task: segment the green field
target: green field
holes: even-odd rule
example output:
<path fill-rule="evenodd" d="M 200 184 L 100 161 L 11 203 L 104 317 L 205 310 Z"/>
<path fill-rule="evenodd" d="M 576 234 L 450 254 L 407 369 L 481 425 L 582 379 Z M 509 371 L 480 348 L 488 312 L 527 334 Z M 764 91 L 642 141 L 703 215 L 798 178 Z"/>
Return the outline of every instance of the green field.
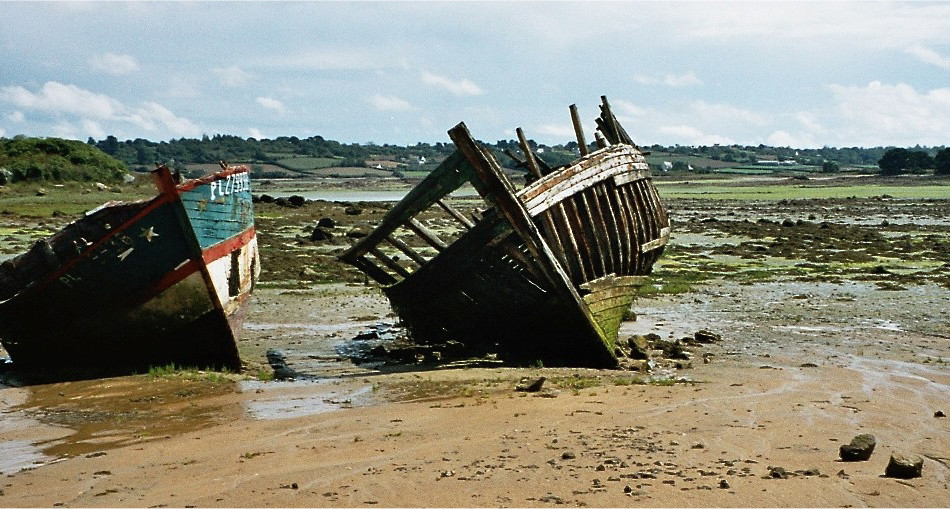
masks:
<path fill-rule="evenodd" d="M 866 198 L 887 195 L 897 198 L 938 199 L 950 199 L 950 181 L 946 184 L 914 185 L 879 184 L 838 185 L 778 184 L 746 185 L 733 185 L 723 184 L 719 181 L 710 183 L 684 181 L 670 182 L 654 182 L 662 198 L 693 198 L 727 200 L 786 200 L 848 198 Z"/>
<path fill-rule="evenodd" d="M 306 172 L 310 172 L 316 169 L 327 168 L 339 165 L 341 159 L 337 158 L 317 157 L 283 157 L 274 161 L 279 165 L 295 171 Z"/>

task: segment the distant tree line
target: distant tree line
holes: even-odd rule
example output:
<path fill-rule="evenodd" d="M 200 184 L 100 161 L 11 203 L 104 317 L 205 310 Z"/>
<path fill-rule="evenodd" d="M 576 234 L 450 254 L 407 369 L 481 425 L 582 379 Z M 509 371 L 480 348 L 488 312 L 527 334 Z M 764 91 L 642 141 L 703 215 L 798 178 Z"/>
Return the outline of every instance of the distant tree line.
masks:
<path fill-rule="evenodd" d="M 165 164 L 181 169 L 185 164 L 227 162 L 248 162 L 278 164 L 281 159 L 297 156 L 340 159 L 340 166 L 354 165 L 361 166 L 365 160 L 375 158 L 413 158 L 417 160 L 422 157 L 438 160 L 448 156 L 453 148 L 441 143 L 435 145 L 421 144 L 404 147 L 393 145 L 359 144 L 345 144 L 315 136 L 303 139 L 293 136 L 284 136 L 272 139 L 243 138 L 231 135 L 204 136 L 200 139 L 183 138 L 157 142 L 141 139 L 121 141 L 111 135 L 102 140 L 88 139 L 87 143 L 139 170 L 152 169 L 156 163 Z"/>
<path fill-rule="evenodd" d="M 140 139 L 120 141 L 113 136 L 100 140 L 89 138 L 88 143 L 126 163 L 130 168 L 149 169 L 158 163 L 180 167 L 186 164 L 226 161 L 279 164 L 279 160 L 295 156 L 333 158 L 339 159 L 339 166 L 361 166 L 360 162 L 373 159 L 389 159 L 397 161 L 414 161 L 423 158 L 431 162 L 441 161 L 455 150 L 451 143 L 420 143 L 404 146 L 386 144 L 364 143 L 345 144 L 315 136 L 304 138 L 288 136 L 260 140 L 229 135 L 213 135 L 198 139 L 182 138 L 159 142 Z M 656 144 L 642 148 L 648 151 L 700 157 L 736 164 L 754 164 L 763 159 L 780 160 L 794 160 L 797 164 L 820 167 L 825 171 L 837 171 L 834 166 L 825 166 L 826 162 L 836 163 L 838 168 L 849 166 L 862 166 L 871 167 L 878 165 L 887 153 L 897 149 L 882 147 L 825 147 L 818 149 L 796 149 L 788 147 L 725 145 L 699 146 L 665 146 Z M 573 141 L 557 145 L 543 145 L 529 139 L 530 148 L 551 167 L 569 163 L 579 155 L 577 143 Z M 503 154 L 507 150 L 520 155 L 520 145 L 516 140 L 508 139 L 486 144 L 494 151 L 503 165 L 513 167 L 515 162 Z M 943 147 L 923 148 L 918 146 L 913 149 L 898 149 L 910 152 L 920 152 L 934 159 Z"/>
<path fill-rule="evenodd" d="M 280 160 L 297 157 L 332 158 L 335 166 L 364 166 L 367 160 L 388 160 L 410 163 L 423 160 L 437 165 L 456 149 L 451 143 L 420 143 L 405 146 L 369 143 L 342 143 L 315 136 L 304 138 L 285 136 L 269 139 L 243 138 L 231 135 L 203 136 L 199 139 L 185 138 L 156 142 L 139 138 L 122 141 L 111 135 L 101 140 L 90 139 L 85 143 L 49 138 L 0 138 L 0 178 L 7 180 L 116 180 L 129 168 L 141 171 L 152 169 L 158 162 L 183 170 L 186 164 L 213 163 L 220 161 L 281 165 Z M 677 156 L 700 157 L 736 165 L 755 164 L 764 160 L 793 161 L 797 164 L 816 167 L 824 172 L 833 173 L 844 167 L 878 167 L 882 175 L 932 172 L 938 175 L 950 175 L 950 149 L 943 147 L 924 148 L 860 147 L 805 149 L 782 147 L 726 145 L 700 146 L 666 146 L 655 144 L 642 149 Z M 580 155 L 576 141 L 558 145 L 544 145 L 528 139 L 530 148 L 551 167 L 568 164 Z M 510 152 L 522 158 L 519 142 L 510 139 L 486 143 L 505 167 L 514 168 L 517 162 L 504 154 Z M 689 166 L 681 161 L 674 161 L 674 170 L 689 171 Z"/>
<path fill-rule="evenodd" d="M 925 150 L 912 150 L 901 148 L 893 148 L 886 151 L 878 162 L 882 175 L 896 175 L 904 173 L 922 173 L 932 170 L 935 175 L 950 175 L 950 147 L 939 150 L 933 157 Z"/>

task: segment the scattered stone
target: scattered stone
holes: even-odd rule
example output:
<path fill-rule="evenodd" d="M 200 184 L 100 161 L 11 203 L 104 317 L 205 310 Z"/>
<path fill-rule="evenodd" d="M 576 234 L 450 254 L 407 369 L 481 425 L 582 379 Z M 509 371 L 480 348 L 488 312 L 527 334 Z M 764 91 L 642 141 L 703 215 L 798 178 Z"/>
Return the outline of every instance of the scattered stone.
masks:
<path fill-rule="evenodd" d="M 537 392 L 541 391 L 543 385 L 546 380 L 543 376 L 533 380 L 525 378 L 521 380 L 519 384 L 515 386 L 516 391 L 525 392 Z"/>
<path fill-rule="evenodd" d="M 811 468 L 806 470 L 805 469 L 802 473 L 806 476 L 820 476 L 820 470 L 817 468 Z"/>
<path fill-rule="evenodd" d="M 315 270 L 309 267 L 304 267 L 300 273 L 299 278 L 303 280 L 312 280 L 316 278 L 318 274 Z"/>
<path fill-rule="evenodd" d="M 261 203 L 271 203 L 275 202 L 275 198 L 272 196 L 268 194 L 263 194 L 261 195 L 260 195 L 259 199 Z"/>
<path fill-rule="evenodd" d="M 946 417 L 946 415 L 943 411 L 939 410 L 934 413 L 934 417 L 937 418 L 941 418 Z"/>
<path fill-rule="evenodd" d="M 318 221 L 317 226 L 325 228 L 332 228 L 336 226 L 336 222 L 331 218 L 327 217 L 323 217 Z"/>
<path fill-rule="evenodd" d="M 703 329 L 694 333 L 694 340 L 698 343 L 703 344 L 707 344 L 721 341 L 721 335 L 710 331 L 705 329 Z"/>
<path fill-rule="evenodd" d="M 844 479 L 848 479 L 850 477 L 843 469 L 836 473 L 837 477 Z"/>
<path fill-rule="evenodd" d="M 921 477 L 923 465 L 923 458 L 916 455 L 906 455 L 895 451 L 891 456 L 884 474 L 887 477 L 906 479 Z"/>
<path fill-rule="evenodd" d="M 718 487 L 721 489 L 729 489 L 730 485 L 726 479 L 720 479 Z"/>
<path fill-rule="evenodd" d="M 344 213 L 347 215 L 358 215 L 362 214 L 363 210 L 362 208 L 354 206 L 350 205 L 352 206 L 348 206 L 344 209 Z"/>
<path fill-rule="evenodd" d="M 778 467 L 768 466 L 769 474 L 764 478 L 781 479 L 787 479 L 788 475 L 787 471 L 782 467 Z"/>
<path fill-rule="evenodd" d="M 288 196 L 287 200 L 290 206 L 297 208 L 303 206 L 307 200 L 303 196 L 297 195 L 293 195 L 289 197 Z"/>
<path fill-rule="evenodd" d="M 560 459 L 564 460 L 576 459 L 576 455 L 574 452 L 568 451 L 563 452 Z"/>
<path fill-rule="evenodd" d="M 369 233 L 363 229 L 355 228 L 346 232 L 345 235 L 348 238 L 357 239 L 366 237 Z"/>
<path fill-rule="evenodd" d="M 274 371 L 274 378 L 277 380 L 284 380 L 293 379 L 299 376 L 298 373 L 287 365 L 285 355 L 281 350 L 275 349 L 268 349 L 266 353 L 267 361 Z"/>
<path fill-rule="evenodd" d="M 842 460 L 850 462 L 857 461 L 865 461 L 869 459 L 876 445 L 876 440 L 874 436 L 869 434 L 861 434 L 854 437 L 849 444 L 842 445 L 839 451 L 839 455 Z"/>
<path fill-rule="evenodd" d="M 333 233 L 326 227 L 320 226 L 314 228 L 309 238 L 312 241 L 319 241 L 328 240 L 333 237 Z"/>
<path fill-rule="evenodd" d="M 801 364 L 800 367 L 805 368 L 817 368 L 818 366 L 817 364 L 809 362 L 808 362 Z"/>

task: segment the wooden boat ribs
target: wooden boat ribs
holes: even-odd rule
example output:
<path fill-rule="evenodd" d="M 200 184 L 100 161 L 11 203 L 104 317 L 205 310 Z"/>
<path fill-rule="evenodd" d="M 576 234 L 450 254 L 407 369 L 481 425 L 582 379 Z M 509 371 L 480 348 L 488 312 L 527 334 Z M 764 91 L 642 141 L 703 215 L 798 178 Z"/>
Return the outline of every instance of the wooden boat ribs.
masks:
<path fill-rule="evenodd" d="M 491 152 L 474 140 L 463 122 L 448 132 L 458 149 L 389 211 L 379 226 L 341 255 L 341 259 L 352 264 L 379 283 L 414 340 L 425 343 L 457 340 L 471 347 L 492 349 L 516 359 L 566 365 L 616 366 L 618 350 L 614 347 L 623 316 L 631 306 L 637 287 L 643 284 L 670 237 L 669 222 L 644 157 L 614 117 L 604 97 L 596 137 L 600 148 L 590 153 L 585 145 L 575 163 L 561 168 L 550 169 L 529 150 L 521 128 L 517 130 L 525 158 L 523 162 L 535 179 L 517 191 Z M 469 182 L 488 206 L 470 219 L 447 203 L 445 197 Z M 420 214 L 434 208 L 442 210 L 445 223 L 455 225 L 456 234 L 449 237 L 419 219 Z M 581 144 L 584 138 L 573 105 L 572 118 Z"/>

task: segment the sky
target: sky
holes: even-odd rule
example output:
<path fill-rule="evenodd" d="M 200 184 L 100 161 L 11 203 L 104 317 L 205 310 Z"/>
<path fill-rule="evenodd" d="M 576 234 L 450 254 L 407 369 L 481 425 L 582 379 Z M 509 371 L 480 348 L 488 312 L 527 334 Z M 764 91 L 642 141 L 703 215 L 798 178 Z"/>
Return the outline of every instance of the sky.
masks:
<path fill-rule="evenodd" d="M 409 145 L 450 141 L 446 131 L 464 121 L 476 138 L 490 143 L 514 138 L 517 126 L 538 143 L 557 144 L 575 140 L 568 107 L 577 104 L 588 141 L 592 141 L 601 95 L 606 95 L 623 126 L 639 145 L 766 145 L 798 148 L 950 145 L 950 2 L 604 2 L 479 1 L 475 2 L 201 2 L 0 2 L 0 137 L 26 136 L 166 140 L 220 134 L 257 138 L 320 136 L 345 143 Z"/>

